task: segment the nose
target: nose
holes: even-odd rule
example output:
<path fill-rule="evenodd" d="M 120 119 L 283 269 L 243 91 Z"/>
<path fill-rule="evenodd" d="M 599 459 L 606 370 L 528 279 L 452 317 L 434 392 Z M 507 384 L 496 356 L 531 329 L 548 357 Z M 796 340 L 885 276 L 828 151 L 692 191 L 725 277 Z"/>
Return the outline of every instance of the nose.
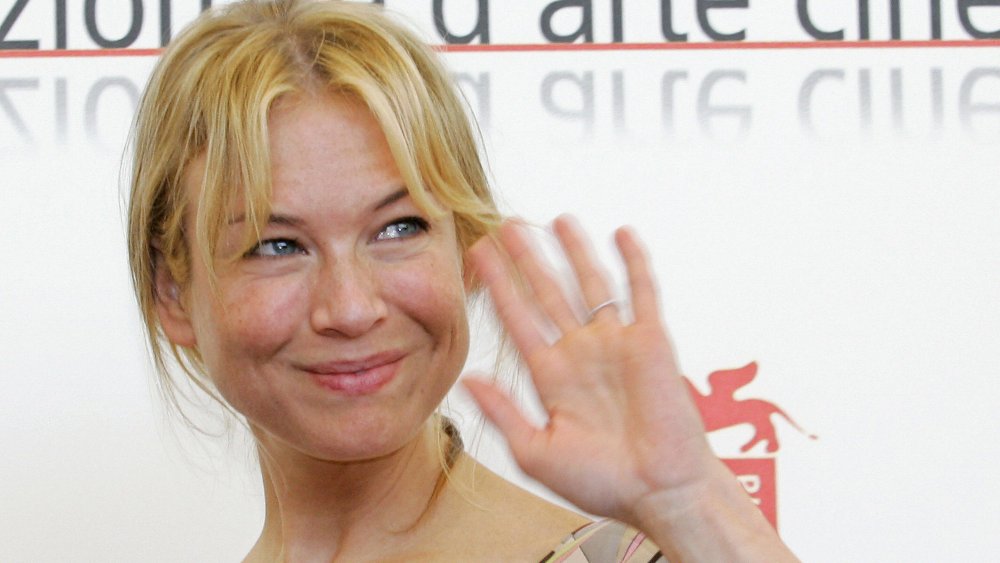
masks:
<path fill-rule="evenodd" d="M 359 259 L 354 258 L 326 264 L 319 269 L 313 292 L 313 305 L 310 318 L 313 329 L 318 333 L 339 335 L 351 338 L 361 336 L 376 326 L 387 315 L 387 306 L 381 295 L 378 277 L 371 267 Z"/>

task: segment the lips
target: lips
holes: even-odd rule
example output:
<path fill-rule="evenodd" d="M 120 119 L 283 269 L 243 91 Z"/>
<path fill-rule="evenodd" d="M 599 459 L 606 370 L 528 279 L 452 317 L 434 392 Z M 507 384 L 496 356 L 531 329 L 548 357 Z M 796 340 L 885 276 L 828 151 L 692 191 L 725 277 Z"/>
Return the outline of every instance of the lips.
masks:
<path fill-rule="evenodd" d="M 375 393 L 393 379 L 405 354 L 396 350 L 377 354 L 359 359 L 316 363 L 302 366 L 303 370 L 309 373 L 312 379 L 321 386 L 329 390 L 348 396 L 357 396 Z"/>

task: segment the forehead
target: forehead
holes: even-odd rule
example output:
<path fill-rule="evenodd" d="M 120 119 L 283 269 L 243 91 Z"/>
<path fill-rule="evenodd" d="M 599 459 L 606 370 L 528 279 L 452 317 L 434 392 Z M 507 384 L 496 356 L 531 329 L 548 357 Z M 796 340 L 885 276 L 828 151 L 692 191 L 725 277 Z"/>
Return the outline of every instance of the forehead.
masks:
<path fill-rule="evenodd" d="M 244 138 L 237 142 L 216 141 L 219 146 L 232 145 L 209 156 L 210 149 L 201 149 L 183 165 L 182 176 L 190 201 L 198 201 L 201 186 L 206 177 L 206 167 L 211 165 L 216 172 L 227 165 L 234 170 L 219 175 L 229 178 L 241 178 L 243 183 L 253 183 L 256 178 L 246 178 L 250 167 L 240 163 L 252 153 L 269 154 L 267 169 L 271 180 L 300 176 L 336 163 L 341 175 L 355 171 L 380 171 L 398 176 L 398 169 L 380 126 L 364 103 L 348 96 L 320 93 L 294 93 L 283 95 L 273 103 L 267 117 L 267 124 L 259 141 Z M 237 182 L 228 181 L 214 187 L 218 192 L 232 190 L 232 195 L 242 195 Z"/>
<path fill-rule="evenodd" d="M 350 98 L 342 96 L 297 95 L 288 97 L 275 107 L 269 119 L 269 136 L 272 190 L 272 203 L 276 206 L 290 205 L 332 208 L 345 213 L 355 209 L 366 208 L 372 200 L 381 198 L 404 187 L 398 168 L 382 129 L 366 106 Z"/>
<path fill-rule="evenodd" d="M 211 182 L 212 174 L 206 174 L 206 166 L 220 168 L 226 164 L 208 163 L 209 157 L 204 150 L 189 161 L 183 173 L 187 201 L 199 207 L 216 199 L 227 200 L 226 208 L 241 214 L 249 197 L 255 206 L 277 204 L 287 198 L 333 198 L 348 206 L 355 197 L 388 186 L 398 189 L 405 185 L 381 127 L 365 104 L 349 96 L 313 92 L 282 95 L 273 105 L 268 116 L 264 151 L 229 151 L 229 167 L 248 168 L 239 164 L 246 152 L 268 154 L 266 186 L 262 189 L 225 182 Z M 214 194 L 201 193 L 207 180 Z M 221 177 L 243 176 L 239 174 L 222 174 Z"/>
<path fill-rule="evenodd" d="M 326 173 L 326 180 L 333 181 L 358 174 L 399 176 L 398 168 L 381 127 L 365 105 L 348 97 L 328 95 L 295 95 L 282 98 L 275 105 L 268 119 L 268 142 L 271 155 L 272 176 L 276 182 L 318 172 Z"/>

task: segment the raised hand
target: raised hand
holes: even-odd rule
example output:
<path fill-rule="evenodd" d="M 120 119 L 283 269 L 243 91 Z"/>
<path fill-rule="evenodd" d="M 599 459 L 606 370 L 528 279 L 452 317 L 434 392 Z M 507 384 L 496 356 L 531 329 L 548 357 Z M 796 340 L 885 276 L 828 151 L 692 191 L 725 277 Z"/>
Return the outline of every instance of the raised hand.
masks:
<path fill-rule="evenodd" d="M 626 305 L 615 301 L 603 268 L 596 262 L 589 242 L 571 218 L 556 219 L 553 229 L 573 269 L 581 296 L 568 296 L 539 257 L 522 227 L 509 221 L 500 228 L 499 243 L 485 238 L 468 251 L 474 270 L 490 292 L 500 318 L 527 365 L 549 419 L 543 428 L 534 427 L 504 393 L 488 382 L 466 378 L 466 386 L 484 412 L 506 438 L 517 462 L 527 473 L 588 512 L 636 522 L 635 508 L 649 494 L 695 486 L 715 469 L 717 462 L 706 443 L 702 422 L 679 375 L 668 336 L 660 317 L 656 284 L 642 246 L 630 229 L 618 229 L 614 238 L 628 274 L 632 315 L 620 309 Z M 528 285 L 524 289 L 513 283 L 514 267 Z M 573 308 L 580 299 L 591 311 L 588 315 Z M 545 325 L 556 328 L 555 341 Z"/>

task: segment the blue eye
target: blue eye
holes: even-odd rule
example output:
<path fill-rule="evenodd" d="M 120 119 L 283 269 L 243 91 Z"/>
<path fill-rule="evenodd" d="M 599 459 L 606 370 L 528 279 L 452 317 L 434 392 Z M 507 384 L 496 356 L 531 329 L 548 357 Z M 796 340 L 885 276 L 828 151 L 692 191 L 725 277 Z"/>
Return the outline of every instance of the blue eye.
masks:
<path fill-rule="evenodd" d="M 406 217 L 394 221 L 388 224 L 376 235 L 375 240 L 380 241 L 407 238 L 415 236 L 428 230 L 429 226 L 427 221 L 418 217 Z"/>
<path fill-rule="evenodd" d="M 302 252 L 301 246 L 295 241 L 291 239 L 268 239 L 260 242 L 247 252 L 246 256 L 259 257 L 278 257 L 296 254 Z"/>

